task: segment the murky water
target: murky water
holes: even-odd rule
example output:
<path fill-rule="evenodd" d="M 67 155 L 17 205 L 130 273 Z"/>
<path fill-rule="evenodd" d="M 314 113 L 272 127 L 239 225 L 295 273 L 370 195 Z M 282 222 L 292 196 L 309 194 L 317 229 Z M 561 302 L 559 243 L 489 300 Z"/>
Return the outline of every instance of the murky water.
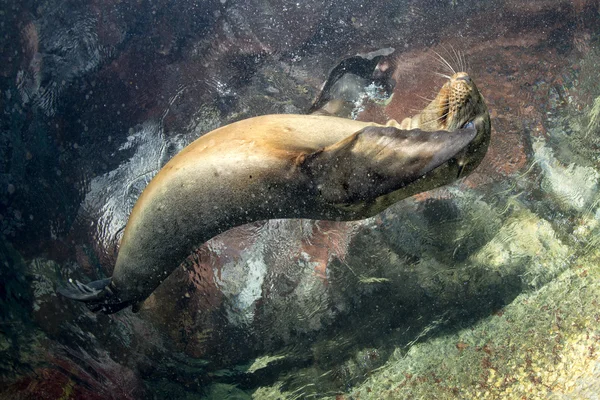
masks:
<path fill-rule="evenodd" d="M 599 339 L 600 138 L 600 6 L 597 1 L 376 1 L 372 2 L 176 1 L 1 2 L 0 123 L 0 398 L 13 399 L 426 399 L 515 398 L 592 399 L 600 393 Z M 261 114 L 306 114 L 328 80 L 339 77 L 336 88 L 324 87 L 331 98 L 344 100 L 337 115 L 380 123 L 413 115 L 423 108 L 444 83 L 450 68 L 466 69 L 490 107 L 492 140 L 482 164 L 467 179 L 401 201 L 371 219 L 350 222 L 289 219 L 255 222 L 229 230 L 199 247 L 145 302 L 137 314 L 129 308 L 110 315 L 90 312 L 84 305 L 59 296 L 55 290 L 74 278 L 86 283 L 111 276 L 128 216 L 142 191 L 162 166 L 190 142 L 218 127 Z"/>

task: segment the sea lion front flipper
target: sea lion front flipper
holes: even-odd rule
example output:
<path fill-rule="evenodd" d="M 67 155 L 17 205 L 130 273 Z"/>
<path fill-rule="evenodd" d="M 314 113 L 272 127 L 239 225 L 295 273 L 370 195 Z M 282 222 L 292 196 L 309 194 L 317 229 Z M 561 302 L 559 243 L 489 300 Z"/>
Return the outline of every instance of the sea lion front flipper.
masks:
<path fill-rule="evenodd" d="M 301 166 L 312 180 L 321 197 L 328 203 L 337 204 L 348 204 L 373 199 L 406 186 L 453 158 L 477 136 L 477 130 L 471 127 L 451 131 L 439 131 L 429 132 L 416 129 L 412 130 L 401 130 L 394 127 L 372 126 L 367 127 L 343 140 L 316 152 L 306 155 L 301 162 Z"/>

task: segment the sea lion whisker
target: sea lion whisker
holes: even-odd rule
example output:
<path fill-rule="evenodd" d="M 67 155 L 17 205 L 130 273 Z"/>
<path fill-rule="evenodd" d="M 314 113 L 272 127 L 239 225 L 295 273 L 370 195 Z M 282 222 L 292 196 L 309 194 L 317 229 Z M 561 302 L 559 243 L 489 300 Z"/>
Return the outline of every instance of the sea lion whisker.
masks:
<path fill-rule="evenodd" d="M 446 79 L 451 80 L 451 76 L 442 72 L 440 72 L 431 68 L 428 68 L 429 72 L 435 75 L 442 77 Z M 434 57 L 433 58 L 434 60 L 439 63 L 445 69 L 447 69 L 447 65 L 442 63 L 438 58 Z"/>
<path fill-rule="evenodd" d="M 452 67 L 447 67 L 449 66 L 447 64 L 442 61 L 438 59 L 439 60 L 437 60 L 440 65 L 444 70 L 448 70 L 450 68 L 450 75 L 454 75 L 454 72 L 452 72 Z"/>
<path fill-rule="evenodd" d="M 416 112 L 420 112 L 421 114 L 430 115 L 439 115 L 440 112 L 444 112 L 443 116 L 445 116 L 449 114 L 449 112 L 445 111 L 448 109 L 444 108 L 439 108 L 435 109 L 431 109 L 427 110 L 428 109 L 419 110 L 415 109 L 411 109 L 411 111 Z"/>
<path fill-rule="evenodd" d="M 446 113 L 445 113 L 437 118 L 433 120 L 429 121 L 429 123 L 437 122 L 442 120 L 446 118 L 450 113 L 448 112 Z"/>
<path fill-rule="evenodd" d="M 422 121 L 422 125 L 431 125 L 436 128 L 437 128 L 437 123 L 444 120 L 449 114 L 450 113 L 445 113 L 437 118 L 423 122 Z"/>
<path fill-rule="evenodd" d="M 442 44 L 441 46 L 446 54 L 448 59 L 452 61 L 452 65 L 455 65 L 458 69 L 459 67 L 458 72 L 463 71 L 459 68 L 461 68 L 460 62 L 457 57 L 453 47 L 450 43 L 450 49 L 451 47 L 452 51 L 451 53 L 446 46 Z"/>
<path fill-rule="evenodd" d="M 452 54 L 445 46 L 446 51 L 450 58 L 452 58 L 453 63 L 457 66 L 458 70 L 458 72 L 460 72 L 464 71 L 462 61 L 459 54 L 450 43 L 449 45 L 452 52 Z"/>
<path fill-rule="evenodd" d="M 448 108 L 449 102 L 445 101 L 445 102 L 439 102 L 435 108 L 428 108 L 419 111 L 419 112 L 428 113 L 435 113 L 441 110 L 444 110 Z"/>
<path fill-rule="evenodd" d="M 457 72 L 447 60 L 440 54 L 434 50 L 434 51 L 443 62 L 443 63 L 449 67 L 453 74 L 456 74 Z M 446 51 L 447 53 L 447 50 Z"/>
<path fill-rule="evenodd" d="M 410 111 L 416 112 L 422 114 L 438 114 L 440 111 L 447 112 L 448 107 L 447 107 L 449 103 L 445 102 L 447 103 L 441 103 L 438 107 L 434 108 L 429 108 L 419 109 L 409 108 Z"/>
<path fill-rule="evenodd" d="M 451 77 L 448 75 L 442 73 L 436 72 L 432 72 L 435 74 L 441 77 L 443 77 L 449 80 L 451 80 Z"/>
<path fill-rule="evenodd" d="M 446 118 L 450 113 L 448 113 L 450 112 L 446 113 L 437 118 L 436 121 L 439 121 Z"/>
<path fill-rule="evenodd" d="M 459 51 L 458 54 L 460 58 L 461 62 L 461 68 L 463 72 L 465 72 L 469 70 L 469 67 L 465 56 L 464 53 Z"/>
<path fill-rule="evenodd" d="M 462 72 L 466 72 L 470 70 L 470 68 L 469 66 L 466 58 L 464 52 L 454 50 L 454 47 L 453 50 L 457 55 L 459 64 Z"/>
<path fill-rule="evenodd" d="M 455 61 L 460 69 L 460 71 L 465 71 L 465 67 L 462 61 L 462 56 L 461 58 L 460 53 L 456 51 L 452 45 L 450 45 L 451 49 L 454 54 L 454 57 Z"/>
<path fill-rule="evenodd" d="M 453 55 L 452 57 L 454 61 L 459 69 L 459 72 L 466 72 L 467 70 L 466 60 L 465 60 L 462 52 L 456 50 L 450 43 L 450 47 L 452 51 Z M 448 49 L 446 51 L 449 53 Z"/>
<path fill-rule="evenodd" d="M 415 95 L 421 99 L 425 100 L 429 102 L 431 102 L 435 100 L 434 98 L 430 98 L 416 94 L 418 95 Z"/>
<path fill-rule="evenodd" d="M 434 58 L 442 67 L 447 68 L 453 73 L 451 74 L 456 74 L 456 72 L 449 62 L 437 52 L 436 51 L 432 49 L 433 53 L 434 53 L 437 55 L 437 59 L 435 56 Z"/>
<path fill-rule="evenodd" d="M 407 108 L 407 110 L 413 113 L 415 113 L 417 114 L 425 112 L 425 111 L 427 107 L 431 102 L 427 100 L 423 99 L 418 99 L 421 100 L 424 105 L 423 107 L 419 108 Z"/>

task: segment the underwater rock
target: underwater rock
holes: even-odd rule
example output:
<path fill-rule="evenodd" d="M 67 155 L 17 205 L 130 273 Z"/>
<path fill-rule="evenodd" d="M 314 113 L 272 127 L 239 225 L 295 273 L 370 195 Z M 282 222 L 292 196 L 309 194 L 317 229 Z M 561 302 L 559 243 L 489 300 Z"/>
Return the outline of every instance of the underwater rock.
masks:
<path fill-rule="evenodd" d="M 28 272 L 33 278 L 31 285 L 33 289 L 34 300 L 33 305 L 33 311 L 38 313 L 43 302 L 48 301 L 47 296 L 53 297 L 56 296 L 54 284 L 54 279 L 57 273 L 59 273 L 61 266 L 54 262 L 40 259 L 34 259 L 28 266 Z"/>
<path fill-rule="evenodd" d="M 213 384 L 210 388 L 210 390 L 205 400 L 219 400 L 223 399 L 234 400 L 251 400 L 253 397 L 238 388 L 234 385 L 222 384 Z"/>
<path fill-rule="evenodd" d="M 246 35 L 258 41 L 265 50 L 269 51 L 286 52 L 295 48 L 315 34 L 316 28 L 331 6 L 327 2 L 317 1 L 298 2 L 294 0 L 276 1 L 266 0 L 246 0 L 227 3 L 226 15 L 232 29 L 236 35 Z"/>
<path fill-rule="evenodd" d="M 195 357 L 201 357 L 212 362 L 209 368 L 231 367 L 235 362 L 241 362 L 266 351 L 277 351 L 283 347 L 312 336 L 329 326 L 335 319 L 336 311 L 329 298 L 330 287 L 327 269 L 330 261 L 338 257 L 343 258 L 354 229 L 342 223 L 293 220 L 275 220 L 236 228 L 211 240 L 186 262 L 185 269 L 179 269 L 160 286 L 140 313 L 168 332 L 176 347 Z"/>
<path fill-rule="evenodd" d="M 518 13 L 529 16 L 530 18 L 537 13 L 547 12 L 562 8 L 565 8 L 570 11 L 580 13 L 588 7 L 594 4 L 592 0 L 580 0 L 574 1 L 558 0 L 560 1 L 552 0 L 541 0 L 534 2 L 521 2 L 517 0 L 508 0 L 503 3 L 506 10 L 514 13 Z"/>
<path fill-rule="evenodd" d="M 535 158 L 543 172 L 542 189 L 554 198 L 555 204 L 562 208 L 563 211 L 573 211 L 580 212 L 590 205 L 598 189 L 598 182 L 600 175 L 594 168 L 571 164 L 567 166 L 562 165 L 554 156 L 552 150 L 544 145 L 544 141 L 538 140 L 533 143 Z"/>
<path fill-rule="evenodd" d="M 41 353 L 50 352 L 44 356 L 45 361 L 53 366 L 36 368 L 31 373 L 0 389 L 0 398 L 20 400 L 35 399 L 45 399 L 49 400 L 67 398 L 87 400 L 115 399 L 131 400 L 138 399 L 145 394 L 140 381 L 132 370 L 114 362 L 100 362 L 83 365 L 81 360 L 75 361 L 61 355 L 56 355 L 54 348 L 47 349 L 39 346 L 36 350 Z"/>
<path fill-rule="evenodd" d="M 49 116 L 54 115 L 63 92 L 67 89 L 69 84 L 93 71 L 106 59 L 110 56 L 112 47 L 121 43 L 124 39 L 124 31 L 115 37 L 97 36 L 103 23 L 94 12 L 82 6 L 73 11 L 68 19 L 61 18 L 62 8 L 49 5 L 39 20 L 27 24 L 22 31 L 23 41 L 25 45 L 23 68 L 18 72 L 16 82 L 23 104 L 33 103 L 35 107 Z"/>
<path fill-rule="evenodd" d="M 577 261 L 583 269 L 567 270 L 541 289 L 521 294 L 509 305 L 467 328 L 461 327 L 452 332 L 413 346 L 407 351 L 397 349 L 386 365 L 350 392 L 349 396 L 362 399 L 431 398 L 461 399 L 482 397 L 509 399 L 533 398 L 541 397 L 576 399 L 591 398 L 588 394 L 598 390 L 598 355 L 595 351 L 598 331 L 595 321 L 600 292 L 598 260 L 599 253 L 595 251 Z"/>
<path fill-rule="evenodd" d="M 425 257 L 436 258 L 441 262 L 462 261 L 492 238 L 500 227 L 502 218 L 494 207 L 487 203 L 475 192 L 471 192 L 458 187 L 448 187 L 424 195 L 424 201 L 408 201 L 383 215 L 383 223 L 386 227 L 387 236 L 391 248 L 402 254 L 406 254 L 415 257 Z"/>
<path fill-rule="evenodd" d="M 540 287 L 550 281 L 566 268 L 568 267 L 572 250 L 558 238 L 550 223 L 540 218 L 528 210 L 518 210 L 505 221 L 497 235 L 475 254 L 470 257 L 471 262 L 482 267 L 491 272 L 493 271 L 503 276 L 511 274 L 520 276 L 525 284 L 532 287 Z"/>
<path fill-rule="evenodd" d="M 0 297 L 2 326 L 0 330 L 0 356 L 3 362 L 0 371 L 0 399 L 43 399 L 76 398 L 93 400 L 119 398 L 128 399 L 141 398 L 143 391 L 140 378 L 131 368 L 121 364 L 109 355 L 95 339 L 105 333 L 98 325 L 93 334 L 87 329 L 94 325 L 90 320 L 63 309 L 54 293 L 54 282 L 61 273 L 61 264 L 40 257 L 27 262 L 0 236 L 0 271 L 3 281 Z M 64 269 L 72 271 L 73 264 L 67 264 Z M 121 336 L 121 332 L 112 331 L 115 336 Z M 82 330 L 78 323 L 86 327 L 86 331 Z"/>

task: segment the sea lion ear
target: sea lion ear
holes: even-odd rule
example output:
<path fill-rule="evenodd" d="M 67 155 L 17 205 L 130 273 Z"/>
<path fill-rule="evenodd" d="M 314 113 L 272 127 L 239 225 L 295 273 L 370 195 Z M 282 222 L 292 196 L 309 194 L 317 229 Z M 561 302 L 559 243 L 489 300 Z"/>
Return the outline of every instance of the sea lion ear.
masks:
<path fill-rule="evenodd" d="M 367 200 L 395 191 L 412 183 L 429 172 L 452 159 L 476 137 L 478 131 L 471 127 L 451 131 L 440 131 L 428 132 L 416 129 L 412 130 L 401 130 L 393 127 L 374 126 L 363 129 L 341 141 L 304 157 L 300 166 L 311 180 L 314 187 L 326 202 L 336 204 L 349 204 Z"/>

